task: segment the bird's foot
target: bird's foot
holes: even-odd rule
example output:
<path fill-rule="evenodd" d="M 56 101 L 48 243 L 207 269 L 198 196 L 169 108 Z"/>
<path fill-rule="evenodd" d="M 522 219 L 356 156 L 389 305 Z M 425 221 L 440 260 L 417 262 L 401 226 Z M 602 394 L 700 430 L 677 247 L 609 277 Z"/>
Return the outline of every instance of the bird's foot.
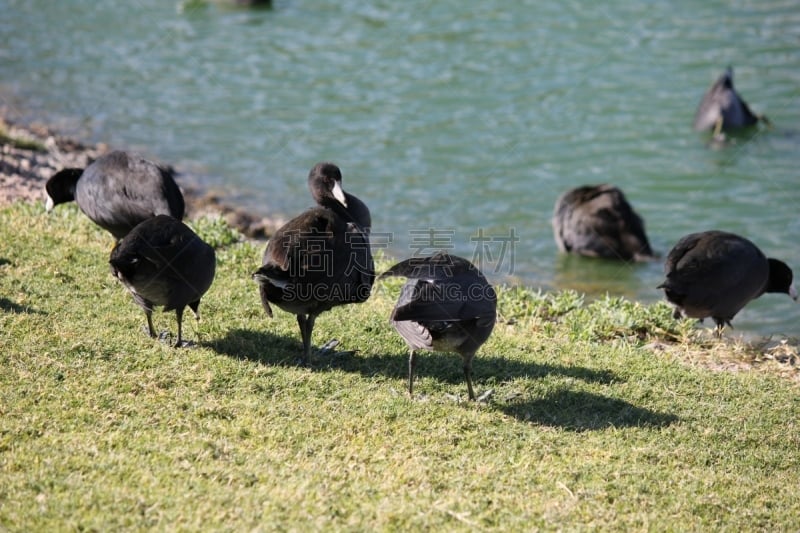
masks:
<path fill-rule="evenodd" d="M 169 331 L 165 330 L 159 333 L 157 337 L 160 342 L 172 346 L 176 348 L 191 348 L 196 346 L 196 343 L 194 341 L 183 339 L 179 342 L 173 342 L 173 336 Z"/>
<path fill-rule="evenodd" d="M 709 149 L 716 150 L 724 149 L 732 143 L 724 133 L 721 133 L 712 135 L 712 136 L 707 145 Z"/>
<path fill-rule="evenodd" d="M 312 361 L 310 357 L 309 358 L 303 357 L 305 356 L 301 356 L 294 360 L 296 365 L 297 366 L 301 368 L 308 368 L 308 369 L 312 368 Z"/>
<path fill-rule="evenodd" d="M 488 403 L 489 400 L 493 397 L 494 393 L 494 389 L 489 389 L 480 394 L 476 399 L 476 401 L 482 403 Z"/>
<path fill-rule="evenodd" d="M 336 339 L 332 339 L 318 349 L 316 356 L 326 356 L 330 355 L 334 353 L 334 349 L 340 342 Z"/>
<path fill-rule="evenodd" d="M 338 357 L 353 356 L 358 350 L 352 350 L 338 351 L 334 350 L 341 342 L 337 339 L 331 339 L 317 351 L 316 356 L 319 357 L 326 357 L 331 358 Z"/>
<path fill-rule="evenodd" d="M 175 344 L 174 348 L 193 348 L 197 346 L 197 345 L 194 341 L 182 339 L 180 343 L 181 344 Z"/>

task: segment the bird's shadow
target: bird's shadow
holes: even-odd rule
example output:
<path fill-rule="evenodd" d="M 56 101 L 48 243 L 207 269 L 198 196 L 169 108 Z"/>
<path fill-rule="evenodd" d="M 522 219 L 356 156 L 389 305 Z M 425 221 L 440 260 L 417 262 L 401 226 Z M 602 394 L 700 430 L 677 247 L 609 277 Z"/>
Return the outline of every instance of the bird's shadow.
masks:
<path fill-rule="evenodd" d="M 532 400 L 490 403 L 499 410 L 519 420 L 546 426 L 555 426 L 574 431 L 600 430 L 610 427 L 663 427 L 679 420 L 677 416 L 638 407 L 626 401 L 588 392 L 564 389 Z M 298 366 L 303 344 L 291 336 L 281 336 L 264 331 L 233 329 L 221 338 L 202 343 L 220 354 L 265 365 L 291 367 Z M 607 385 L 625 381 L 611 371 L 583 367 L 508 360 L 502 357 L 479 357 L 473 361 L 473 378 L 478 388 L 489 379 L 500 382 L 516 378 L 536 379 L 552 375 L 594 383 Z M 361 355 L 356 353 L 331 351 L 324 355 L 315 350 L 312 356 L 311 368 L 318 371 L 336 369 L 369 377 L 381 376 L 404 381 L 407 376 L 408 353 L 404 351 Z M 459 386 L 465 386 L 460 355 L 454 354 L 420 352 L 415 373 L 418 381 L 422 376 Z"/>
<path fill-rule="evenodd" d="M 228 331 L 224 337 L 201 343 L 201 345 L 209 348 L 220 354 L 240 359 L 244 359 L 266 365 L 277 366 L 298 366 L 302 352 L 302 343 L 292 337 L 276 335 L 266 331 L 243 329 L 239 328 Z"/>
<path fill-rule="evenodd" d="M 636 406 L 626 401 L 588 392 L 562 389 L 536 399 L 508 404 L 502 408 L 505 413 L 519 420 L 545 426 L 553 426 L 576 432 L 605 429 L 611 427 L 635 427 L 656 428 L 665 427 L 680 420 L 678 416 Z"/>
<path fill-rule="evenodd" d="M 593 393 L 563 389 L 544 397 L 529 401 L 491 402 L 496 408 L 517 419 L 541 425 L 557 426 L 572 431 L 600 430 L 610 427 L 665 427 L 679 420 L 675 415 L 642 408 L 625 401 Z M 609 370 L 512 360 L 496 356 L 478 356 L 473 363 L 473 378 L 478 388 L 492 388 L 485 384 L 490 380 L 499 383 L 517 378 L 540 379 L 552 375 L 593 384 L 608 385 L 625 382 L 620 376 Z M 392 354 L 379 354 L 362 357 L 343 358 L 330 365 L 345 371 L 358 372 L 366 376 L 382 375 L 394 379 L 404 379 L 407 375 L 407 353 L 399 352 Z M 465 386 L 460 355 L 423 352 L 418 357 L 416 372 L 417 379 L 423 376 L 450 383 L 454 386 Z"/>
<path fill-rule="evenodd" d="M 20 314 L 24 313 L 29 314 L 45 314 L 44 312 L 30 307 L 29 306 L 21 305 L 6 298 L 0 296 L 0 310 L 10 313 Z"/>
<path fill-rule="evenodd" d="M 478 354 L 473 361 L 473 379 L 476 384 L 485 382 L 490 376 L 495 383 L 522 377 L 533 379 L 553 375 L 582 380 L 586 382 L 606 384 L 623 381 L 611 371 L 591 369 L 585 367 L 544 364 L 534 362 L 510 360 L 499 356 L 486 357 Z M 408 352 L 401 351 L 394 353 L 371 354 L 362 356 L 331 358 L 328 365 L 349 372 L 357 372 L 367 376 L 379 374 L 392 378 L 406 378 L 408 368 Z M 462 365 L 462 358 L 458 354 L 420 351 L 417 355 L 416 370 L 415 374 L 417 378 L 434 379 L 454 385 L 465 383 Z"/>
<path fill-rule="evenodd" d="M 266 331 L 241 329 L 228 330 L 224 337 L 201 343 L 218 353 L 267 365 L 286 366 L 297 366 L 302 352 L 302 343 L 294 337 L 277 335 Z M 590 383 L 607 384 L 624 381 L 613 372 L 582 367 L 514 361 L 501 357 L 482 357 L 478 355 L 473 362 L 473 379 L 478 383 L 485 381 L 488 377 L 497 382 L 523 377 L 531 379 L 554 375 L 580 380 Z M 323 354 L 316 346 L 312 351 L 311 368 L 317 370 L 337 369 L 345 372 L 358 373 L 367 377 L 379 375 L 394 379 L 406 379 L 408 368 L 408 352 L 403 350 L 392 353 L 359 354 L 357 350 L 330 351 Z M 416 377 L 436 380 L 455 385 L 464 383 L 462 359 L 458 354 L 420 351 L 417 356 Z"/>

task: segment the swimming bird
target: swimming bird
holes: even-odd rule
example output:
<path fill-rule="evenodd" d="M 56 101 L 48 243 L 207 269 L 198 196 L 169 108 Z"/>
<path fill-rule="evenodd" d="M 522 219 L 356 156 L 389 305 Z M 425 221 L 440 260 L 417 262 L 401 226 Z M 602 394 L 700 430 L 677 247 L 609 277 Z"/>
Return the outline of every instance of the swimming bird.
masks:
<path fill-rule="evenodd" d="M 164 311 L 175 310 L 178 324 L 176 347 L 182 346 L 182 315 L 187 304 L 199 320 L 198 307 L 202 296 L 207 292 L 214 278 L 216 262 L 214 250 L 182 222 L 166 215 L 158 215 L 139 224 L 121 240 L 117 244 L 112 251 L 109 260 L 112 274 L 128 288 L 137 304 L 142 307 L 146 315 L 149 336 L 156 337 L 152 322 L 152 313 L 154 306 L 163 306 Z"/>
<path fill-rule="evenodd" d="M 95 223 L 112 234 L 117 242 L 141 222 L 157 215 L 169 215 L 177 219 L 183 219 L 185 209 L 183 195 L 174 180 L 174 171 L 156 164 L 139 156 L 120 151 L 114 151 L 100 157 L 84 169 L 74 168 L 63 169 L 51 177 L 46 184 L 47 202 L 46 207 L 48 212 L 56 205 L 74 200 L 82 211 Z"/>
<path fill-rule="evenodd" d="M 465 259 L 445 252 L 441 252 L 429 257 L 414 257 L 396 264 L 379 277 L 399 276 L 407 278 L 390 318 L 392 325 L 406 342 L 409 348 L 408 373 L 408 395 L 412 394 L 417 350 L 456 352 L 462 356 L 464 373 L 470 400 L 475 400 L 472 378 L 472 362 L 476 352 L 489 337 L 495 325 L 497 299 L 495 291 L 478 268 Z"/>
<path fill-rule="evenodd" d="M 308 177 L 308 187 L 319 206 L 308 209 L 277 230 L 268 243 L 262 258 L 262 265 L 252 276 L 258 282 L 262 304 L 268 316 L 273 317 L 270 303 L 285 311 L 296 315 L 303 343 L 302 364 L 310 364 L 311 339 L 314 323 L 318 315 L 340 305 L 365 302 L 369 297 L 375 276 L 368 231 L 371 221 L 369 210 L 358 198 L 343 191 L 341 183 L 341 171 L 333 163 L 319 163 L 312 168 Z"/>
<path fill-rule="evenodd" d="M 769 125 L 769 121 L 766 116 L 753 113 L 747 104 L 734 89 L 733 82 L 733 69 L 729 66 L 726 70 L 713 84 L 704 95 L 697 109 L 694 120 L 694 127 L 696 131 L 712 130 L 715 138 L 719 137 L 723 131 L 755 125 L 759 121 L 763 121 Z"/>
<path fill-rule="evenodd" d="M 614 259 L 642 261 L 652 259 L 653 253 L 644 229 L 644 222 L 627 201 L 622 191 L 611 184 L 581 186 L 567 191 L 558 198 L 555 204 L 552 221 L 555 240 L 560 251 L 587 256 Z"/>
<path fill-rule="evenodd" d="M 710 316 L 715 322 L 717 336 L 721 336 L 723 329 L 746 304 L 765 293 L 784 293 L 797 300 L 797 292 L 793 284 L 793 271 L 782 261 L 766 257 L 754 243 L 736 234 L 716 230 L 689 234 L 682 237 L 669 253 L 664 266 L 666 280 L 656 288 L 664 289 L 667 300 L 675 305 L 675 319 L 684 316 L 701 320 Z"/>

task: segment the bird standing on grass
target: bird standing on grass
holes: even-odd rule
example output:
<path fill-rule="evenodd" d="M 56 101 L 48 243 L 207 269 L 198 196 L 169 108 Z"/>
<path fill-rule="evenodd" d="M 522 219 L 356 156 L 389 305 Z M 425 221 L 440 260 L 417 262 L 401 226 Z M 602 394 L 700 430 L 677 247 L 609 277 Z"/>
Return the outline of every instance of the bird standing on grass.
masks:
<path fill-rule="evenodd" d="M 175 310 L 178 324 L 176 347 L 182 346 L 182 320 L 184 308 L 188 305 L 199 320 L 198 307 L 202 296 L 207 292 L 214 278 L 216 262 L 214 250 L 182 222 L 166 215 L 158 215 L 139 224 L 114 247 L 109 260 L 112 274 L 128 288 L 137 304 L 145 311 L 149 335 L 157 337 L 152 322 L 153 306 L 163 306 L 165 311 Z"/>
<path fill-rule="evenodd" d="M 408 375 L 408 391 L 412 396 L 417 351 L 421 349 L 430 351 L 436 350 L 459 353 L 463 359 L 463 369 L 470 400 L 476 400 L 472 380 L 472 362 L 476 352 L 489 337 L 495 324 L 497 299 L 495 291 L 478 268 L 464 258 L 442 252 L 429 257 L 411 258 L 394 265 L 379 277 L 399 276 L 407 278 L 390 319 L 392 324 L 409 346 Z"/>
<path fill-rule="evenodd" d="M 743 307 L 766 292 L 788 294 L 796 301 L 797 293 L 793 283 L 793 271 L 782 261 L 766 257 L 756 245 L 741 236 L 721 231 L 705 231 L 687 235 L 680 239 L 669 253 L 665 263 L 666 280 L 656 288 L 664 289 L 667 300 L 675 305 L 675 319 L 683 316 L 700 319 L 711 317 L 716 325 L 716 333 L 719 338 L 724 328 Z"/>
<path fill-rule="evenodd" d="M 74 200 L 82 211 L 95 223 L 112 234 L 117 242 L 138 224 L 157 215 L 169 215 L 179 220 L 183 218 L 185 208 L 183 196 L 174 179 L 174 171 L 135 155 L 120 151 L 114 151 L 100 157 L 84 169 L 74 168 L 63 169 L 51 177 L 46 184 L 47 201 L 46 208 L 48 212 L 56 205 Z"/>
<path fill-rule="evenodd" d="M 308 179 L 308 186 L 318 206 L 305 211 L 277 230 L 268 243 L 263 256 L 262 265 L 252 276 L 258 282 L 262 304 L 268 316 L 272 316 L 271 303 L 296 316 L 303 343 L 302 364 L 310 364 L 311 340 L 314 324 L 318 315 L 337 306 L 366 301 L 370 295 L 374 279 L 374 265 L 369 242 L 370 214 L 366 205 L 354 196 L 344 192 L 341 183 L 341 173 L 338 167 L 330 163 L 319 163 L 311 169 Z"/>

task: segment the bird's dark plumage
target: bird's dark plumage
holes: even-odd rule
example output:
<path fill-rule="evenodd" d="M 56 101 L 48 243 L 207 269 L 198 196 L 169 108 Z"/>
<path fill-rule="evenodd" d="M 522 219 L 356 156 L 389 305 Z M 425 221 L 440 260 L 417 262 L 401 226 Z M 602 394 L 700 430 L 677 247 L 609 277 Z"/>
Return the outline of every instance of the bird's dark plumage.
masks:
<path fill-rule="evenodd" d="M 729 66 L 724 73 L 720 76 L 704 95 L 697 109 L 694 120 L 694 129 L 698 131 L 713 130 L 716 137 L 723 131 L 755 125 L 759 120 L 769 123 L 766 117 L 753 113 L 747 104 L 739 95 L 733 87 L 733 70 Z"/>
<path fill-rule="evenodd" d="M 154 306 L 163 306 L 165 311 L 176 310 L 178 329 L 176 347 L 182 344 L 182 315 L 187 304 L 197 316 L 200 300 L 213 282 L 215 271 L 215 251 L 182 222 L 166 215 L 158 215 L 139 224 L 120 241 L 112 250 L 110 258 L 111 271 L 131 292 L 136 303 L 144 309 L 147 319 L 149 334 L 155 336 L 151 317 Z"/>
<path fill-rule="evenodd" d="M 629 204 L 621 190 L 611 185 L 603 184 L 594 186 L 582 186 L 568 191 L 560 196 L 556 202 L 552 221 L 555 241 L 562 252 L 574 253 L 586 256 L 625 260 L 648 260 L 654 256 L 646 235 L 642 219 Z"/>
<path fill-rule="evenodd" d="M 766 258 L 759 248 L 749 240 L 735 234 L 719 231 L 706 231 L 683 236 L 669 253 L 664 266 L 666 279 L 658 288 L 664 289 L 667 300 L 674 304 L 676 318 L 682 316 L 701 319 L 711 317 L 717 325 L 718 334 L 746 304 L 766 292 L 777 292 L 789 294 L 794 300 L 798 297 L 792 282 L 792 271 L 786 264 L 776 259 Z"/>
<path fill-rule="evenodd" d="M 95 223 L 111 233 L 118 241 L 138 224 L 157 215 L 169 215 L 177 219 L 183 219 L 185 209 L 183 195 L 174 180 L 174 172 L 138 156 L 115 150 L 99 158 L 84 169 L 71 168 L 60 171 L 50 178 L 46 184 L 48 210 L 59 204 L 74 200 L 85 214 Z"/>
<path fill-rule="evenodd" d="M 368 233 L 371 229 L 371 214 L 365 203 L 355 196 L 348 193 L 341 187 L 342 177 L 339 167 L 331 163 L 322 162 L 315 165 L 308 174 L 308 187 L 314 201 L 320 206 L 331 210 L 337 214 L 342 220 L 356 224 Z"/>
<path fill-rule="evenodd" d="M 441 252 L 429 257 L 407 259 L 395 265 L 380 276 L 399 276 L 407 278 L 391 317 L 392 324 L 408 345 L 410 350 L 408 379 L 409 395 L 413 393 L 415 353 L 418 349 L 458 352 L 463 357 L 463 367 L 470 400 L 475 399 L 471 376 L 473 355 L 489 337 L 496 321 L 496 293 L 484 276 L 472 263 L 460 257 Z"/>
<path fill-rule="evenodd" d="M 316 316 L 339 305 L 364 302 L 368 299 L 374 280 L 374 265 L 370 248 L 368 228 L 371 223 L 369 210 L 364 203 L 354 196 L 344 193 L 341 187 L 341 173 L 334 164 L 321 163 L 313 167 L 309 175 L 309 189 L 319 205 L 304 212 L 277 230 L 270 240 L 263 255 L 262 266 L 252 276 L 259 283 L 262 303 L 268 315 L 272 316 L 271 303 L 297 316 L 304 347 L 303 361 L 307 364 L 310 360 L 311 336 Z"/>

